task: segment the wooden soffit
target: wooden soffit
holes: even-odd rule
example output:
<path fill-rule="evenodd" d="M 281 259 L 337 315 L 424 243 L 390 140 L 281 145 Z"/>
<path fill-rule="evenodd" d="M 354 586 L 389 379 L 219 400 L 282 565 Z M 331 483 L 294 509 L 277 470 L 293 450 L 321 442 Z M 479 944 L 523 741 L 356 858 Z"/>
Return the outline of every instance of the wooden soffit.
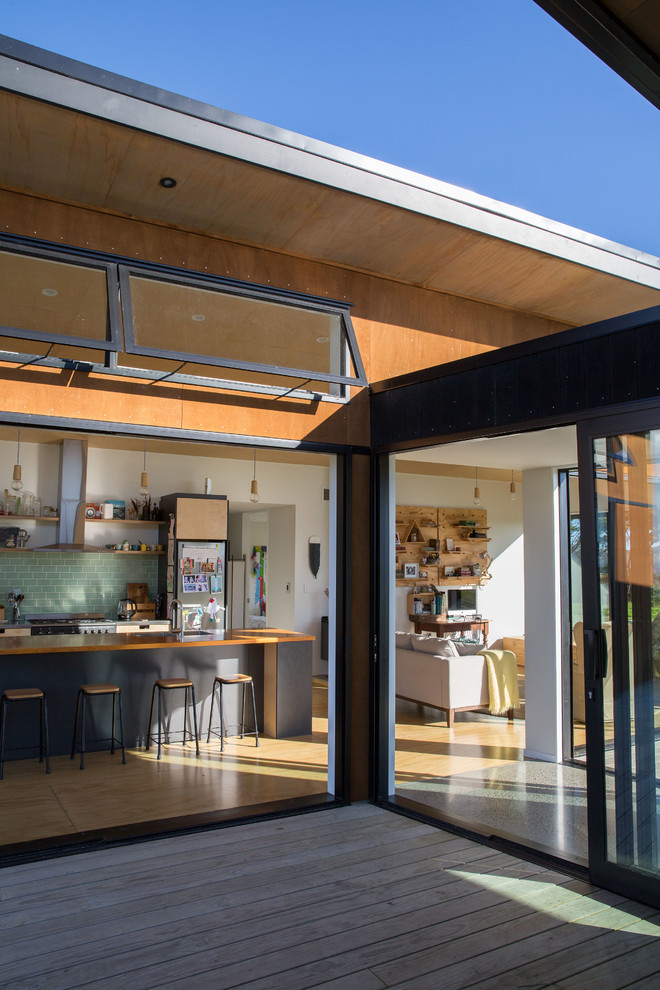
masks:
<path fill-rule="evenodd" d="M 577 326 L 660 304 L 660 263 L 657 259 L 441 182 L 192 101 L 0 37 L 0 185 L 7 188 L 279 251 L 501 306 Z M 167 190 L 159 184 L 163 175 L 176 178 L 176 186 Z"/>

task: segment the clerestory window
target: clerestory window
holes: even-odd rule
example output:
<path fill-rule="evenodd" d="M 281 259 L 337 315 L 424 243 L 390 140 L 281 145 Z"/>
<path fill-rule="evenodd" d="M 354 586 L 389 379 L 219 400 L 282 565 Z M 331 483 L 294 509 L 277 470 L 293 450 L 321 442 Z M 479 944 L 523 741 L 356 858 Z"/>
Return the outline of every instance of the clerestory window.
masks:
<path fill-rule="evenodd" d="M 0 300 L 0 332 L 9 350 L 22 350 L 27 339 L 38 360 L 85 360 L 127 373 L 133 367 L 143 378 L 153 371 L 153 379 L 219 381 L 269 384 L 271 388 L 311 390 L 330 395 L 344 395 L 346 386 L 366 383 L 347 304 L 266 287 L 161 268 L 22 242 L 0 244 L 0 278 L 5 289 Z"/>

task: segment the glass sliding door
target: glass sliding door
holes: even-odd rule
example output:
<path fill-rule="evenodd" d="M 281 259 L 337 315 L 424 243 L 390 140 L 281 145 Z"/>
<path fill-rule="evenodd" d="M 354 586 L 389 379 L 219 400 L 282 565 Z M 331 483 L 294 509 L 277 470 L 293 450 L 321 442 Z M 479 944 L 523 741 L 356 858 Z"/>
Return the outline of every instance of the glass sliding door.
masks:
<path fill-rule="evenodd" d="M 561 603 L 563 628 L 562 639 L 563 709 L 563 747 L 564 759 L 583 764 L 586 758 L 583 633 L 582 586 L 582 540 L 577 469 L 572 468 L 559 472 L 562 497 L 562 594 Z"/>
<path fill-rule="evenodd" d="M 660 413 L 648 421 L 636 414 L 591 422 L 580 430 L 582 545 L 584 596 L 585 711 L 587 724 L 590 861 L 594 881 L 660 905 L 659 805 L 660 727 L 660 468 Z"/>

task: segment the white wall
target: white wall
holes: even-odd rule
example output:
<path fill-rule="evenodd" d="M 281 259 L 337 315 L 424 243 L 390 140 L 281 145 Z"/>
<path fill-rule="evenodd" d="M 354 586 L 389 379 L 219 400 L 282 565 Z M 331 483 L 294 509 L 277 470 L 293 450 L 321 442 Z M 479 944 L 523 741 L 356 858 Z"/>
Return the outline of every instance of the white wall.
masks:
<path fill-rule="evenodd" d="M 559 512 L 557 472 L 549 467 L 522 472 L 525 494 L 524 520 L 525 534 L 525 602 L 526 612 L 525 633 L 526 757 L 556 762 L 562 760 L 560 592 L 560 567 Z"/>
<path fill-rule="evenodd" d="M 58 508 L 60 475 L 60 453 L 61 449 L 59 444 L 38 444 L 20 442 L 20 460 L 24 490 L 42 498 L 42 504 Z M 13 467 L 16 462 L 17 450 L 17 441 L 0 441 L 0 464 L 2 464 L 2 476 L 3 502 L 5 487 L 11 492 L 11 486 Z M 41 544 L 54 541 L 55 537 L 52 532 L 48 539 L 40 540 Z M 32 547 L 35 537 L 35 531 L 31 529 L 33 535 L 30 543 Z M 35 524 L 28 524 L 29 528 Z"/>
<path fill-rule="evenodd" d="M 278 508 L 268 509 L 267 559 L 268 563 L 266 590 L 267 602 L 267 622 L 269 626 L 287 629 L 294 629 L 296 620 L 295 611 L 295 511 L 294 505 Z"/>
<path fill-rule="evenodd" d="M 518 499 L 511 502 L 509 495 L 509 482 L 480 479 L 479 483 L 482 507 L 487 510 L 490 542 L 487 546 L 493 561 L 490 568 L 492 580 L 478 591 L 478 609 L 491 623 L 489 631 L 489 645 L 494 645 L 504 636 L 523 636 L 525 627 L 524 610 L 523 497 L 524 485 L 517 485 Z M 473 479 L 396 473 L 396 504 L 457 508 L 471 508 L 474 485 Z M 408 619 L 406 601 L 407 587 L 396 587 L 396 628 L 403 630 L 413 629 Z"/>

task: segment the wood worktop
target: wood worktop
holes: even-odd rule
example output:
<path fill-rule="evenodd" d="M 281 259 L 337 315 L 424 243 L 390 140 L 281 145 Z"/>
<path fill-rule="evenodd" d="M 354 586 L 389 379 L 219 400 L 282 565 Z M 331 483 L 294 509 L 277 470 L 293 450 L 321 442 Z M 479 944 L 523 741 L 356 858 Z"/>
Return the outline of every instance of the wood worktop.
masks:
<path fill-rule="evenodd" d="M 223 645 L 240 645 L 314 641 L 315 637 L 281 629 L 230 629 L 219 632 L 192 634 L 186 634 L 182 641 L 176 633 L 81 634 L 13 637 L 6 634 L 0 637 L 0 655 L 39 654 L 141 650 L 165 648 L 185 649 Z"/>

